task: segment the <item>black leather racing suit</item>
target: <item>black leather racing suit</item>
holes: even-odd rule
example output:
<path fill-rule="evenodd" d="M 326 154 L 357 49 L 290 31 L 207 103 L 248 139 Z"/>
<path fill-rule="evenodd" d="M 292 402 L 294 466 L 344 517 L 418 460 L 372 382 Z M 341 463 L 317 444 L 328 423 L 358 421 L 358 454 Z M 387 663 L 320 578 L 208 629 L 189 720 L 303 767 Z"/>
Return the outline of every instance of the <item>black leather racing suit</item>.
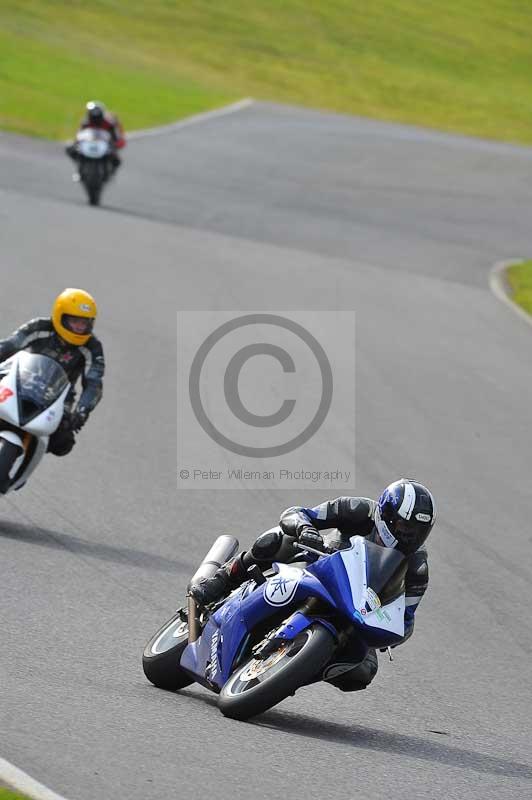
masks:
<path fill-rule="evenodd" d="M 349 538 L 354 535 L 362 535 L 375 543 L 378 536 L 374 521 L 377 504 L 372 499 L 361 497 L 340 497 L 332 501 L 327 501 L 314 508 L 292 507 L 281 513 L 280 526 L 284 533 L 299 538 L 304 531 L 310 529 L 320 531 L 334 528 L 335 530 L 323 537 L 327 546 L 336 549 L 342 549 L 350 545 Z M 327 666 L 322 677 L 326 680 L 344 691 L 352 691 L 361 688 L 370 683 L 378 670 L 376 651 L 371 648 L 360 664 L 353 668 L 353 664 L 360 660 L 356 646 L 348 644 L 341 653 L 335 654 L 335 662 Z M 428 558 L 426 548 L 423 546 L 408 557 L 408 566 L 405 578 L 405 634 L 403 642 L 413 634 L 415 612 L 428 584 Z"/>
<path fill-rule="evenodd" d="M 79 346 L 68 343 L 56 334 L 50 318 L 35 318 L 24 324 L 6 338 L 0 341 L 0 363 L 21 350 L 48 356 L 58 362 L 65 371 L 71 382 L 72 387 L 66 399 L 64 419 L 57 430 L 50 438 L 48 450 L 57 455 L 64 455 L 71 450 L 74 443 L 74 436 L 65 423 L 73 410 L 76 398 L 75 385 L 80 377 L 82 389 L 76 409 L 88 415 L 100 401 L 102 394 L 102 381 L 105 367 L 103 350 L 100 341 L 92 334 L 85 345 Z"/>

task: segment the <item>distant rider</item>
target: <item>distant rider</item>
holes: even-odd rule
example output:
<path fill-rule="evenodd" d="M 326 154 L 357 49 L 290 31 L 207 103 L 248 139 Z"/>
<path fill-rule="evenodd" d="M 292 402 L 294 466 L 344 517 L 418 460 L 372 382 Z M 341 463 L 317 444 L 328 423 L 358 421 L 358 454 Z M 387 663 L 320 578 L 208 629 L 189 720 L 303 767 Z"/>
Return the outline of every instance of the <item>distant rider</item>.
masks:
<path fill-rule="evenodd" d="M 113 152 L 111 157 L 111 161 L 114 172 L 120 166 L 121 160 L 117 152 L 126 146 L 125 134 L 122 126 L 117 116 L 106 109 L 105 105 L 99 101 L 89 101 L 86 105 L 86 112 L 81 122 L 78 133 L 82 130 L 89 128 L 104 130 L 109 132 L 113 146 Z M 66 147 L 67 154 L 76 162 L 78 157 L 75 142 Z"/>
<path fill-rule="evenodd" d="M 102 396 L 102 380 L 105 368 L 103 350 L 100 342 L 92 333 L 97 308 L 93 297 L 85 290 L 67 288 L 54 301 L 51 317 L 35 318 L 24 324 L 8 337 L 0 341 L 0 363 L 22 350 L 47 356 L 57 361 L 69 377 L 72 387 L 65 400 L 65 412 L 56 432 L 49 437 L 48 451 L 57 456 L 64 456 L 70 452 L 75 443 L 74 434 L 80 431 Z M 75 386 L 80 377 L 82 390 L 77 405 Z"/>
<path fill-rule="evenodd" d="M 284 535 L 294 537 L 301 544 L 320 550 L 326 546 L 333 551 L 350 547 L 349 537 L 360 535 L 381 546 L 397 549 L 408 557 L 408 565 L 405 580 L 405 634 L 401 644 L 413 634 L 415 612 L 428 584 L 428 557 L 424 544 L 434 524 L 435 512 L 433 497 L 426 487 L 414 480 L 400 479 L 389 485 L 384 491 L 377 502 L 365 497 L 341 497 L 333 501 L 327 501 L 314 508 L 292 507 L 281 513 L 280 530 L 274 529 L 259 536 L 250 551 L 242 553 L 221 567 L 212 578 L 203 580 L 189 588 L 190 593 L 199 605 L 204 607 L 222 598 L 249 578 L 246 570 L 256 562 L 264 569 L 274 561 L 283 561 L 288 558 L 289 549 L 283 546 Z M 321 677 L 343 691 L 354 691 L 366 688 L 376 675 L 378 667 L 376 651 L 370 648 L 362 660 L 356 641 L 351 641 L 335 654 L 335 661 L 326 667 Z M 324 539 L 319 531 L 331 528 L 336 529 Z"/>

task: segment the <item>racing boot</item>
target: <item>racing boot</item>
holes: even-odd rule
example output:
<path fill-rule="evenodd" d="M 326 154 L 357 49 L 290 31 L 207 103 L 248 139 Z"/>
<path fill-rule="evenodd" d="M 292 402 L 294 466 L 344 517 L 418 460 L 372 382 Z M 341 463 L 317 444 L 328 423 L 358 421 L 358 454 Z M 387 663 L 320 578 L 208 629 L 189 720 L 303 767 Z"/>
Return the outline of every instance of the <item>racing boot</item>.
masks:
<path fill-rule="evenodd" d="M 344 692 L 349 692 L 358 691 L 366 689 L 376 675 L 378 668 L 378 662 L 375 649 L 370 648 L 361 662 L 357 663 L 350 663 L 348 653 L 345 661 L 335 661 L 326 666 L 321 676 L 321 680 L 334 686 Z"/>
<path fill-rule="evenodd" d="M 203 579 L 196 584 L 190 586 L 188 592 L 200 607 L 205 607 L 224 598 L 233 589 L 241 585 L 244 581 L 248 579 L 247 568 L 244 561 L 246 553 L 242 553 L 232 559 L 217 570 L 212 577 Z"/>

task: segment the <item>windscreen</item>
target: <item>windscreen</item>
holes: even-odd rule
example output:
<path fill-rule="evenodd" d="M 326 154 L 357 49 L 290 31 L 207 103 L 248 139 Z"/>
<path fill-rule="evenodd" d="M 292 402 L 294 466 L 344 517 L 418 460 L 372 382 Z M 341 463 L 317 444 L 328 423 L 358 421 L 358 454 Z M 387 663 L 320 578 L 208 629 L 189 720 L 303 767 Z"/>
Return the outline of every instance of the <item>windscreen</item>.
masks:
<path fill-rule="evenodd" d="M 404 579 L 408 564 L 407 560 L 403 554 L 398 551 L 380 546 L 366 540 L 366 559 L 367 583 L 380 598 L 381 603 L 385 605 L 404 591 Z"/>
<path fill-rule="evenodd" d="M 21 352 L 18 357 L 17 378 L 17 391 L 20 423 L 25 424 L 31 419 L 39 414 L 55 402 L 70 383 L 65 372 L 57 362 L 46 356 Z"/>

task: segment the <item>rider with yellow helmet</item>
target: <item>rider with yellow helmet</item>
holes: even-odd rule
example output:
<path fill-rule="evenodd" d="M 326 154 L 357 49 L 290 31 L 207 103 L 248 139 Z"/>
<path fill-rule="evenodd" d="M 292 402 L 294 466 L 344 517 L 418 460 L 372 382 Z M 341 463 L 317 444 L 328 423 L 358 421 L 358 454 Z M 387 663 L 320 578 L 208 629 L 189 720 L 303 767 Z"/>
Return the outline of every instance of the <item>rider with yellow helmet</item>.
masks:
<path fill-rule="evenodd" d="M 24 324 L 8 337 L 0 341 L 0 363 L 21 350 L 48 356 L 57 361 L 68 375 L 72 386 L 65 403 L 65 414 L 56 432 L 50 437 L 48 451 L 58 456 L 66 455 L 75 444 L 74 433 L 79 432 L 102 396 L 102 380 L 105 367 L 102 345 L 92 332 L 98 308 L 90 293 L 80 289 L 68 288 L 58 295 L 53 304 L 51 317 L 35 318 Z M 80 378 L 82 390 L 77 405 L 75 387 Z"/>

